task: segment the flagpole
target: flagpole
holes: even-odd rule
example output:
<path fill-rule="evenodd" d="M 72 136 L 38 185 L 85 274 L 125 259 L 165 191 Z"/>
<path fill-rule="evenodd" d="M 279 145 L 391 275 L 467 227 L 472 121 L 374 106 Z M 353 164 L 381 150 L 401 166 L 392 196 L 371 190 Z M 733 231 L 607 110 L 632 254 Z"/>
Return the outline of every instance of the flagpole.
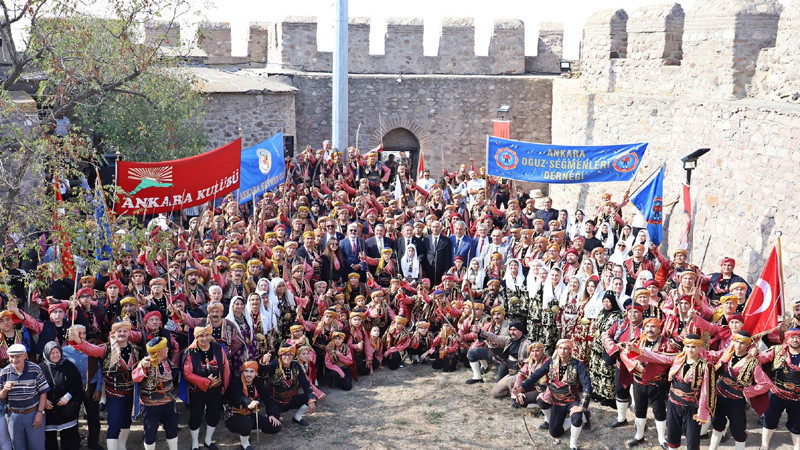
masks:
<path fill-rule="evenodd" d="M 783 313 L 783 317 L 787 316 L 788 309 L 786 307 L 785 297 L 784 292 L 785 292 L 784 287 L 783 269 L 782 264 L 782 259 L 781 238 L 782 232 L 778 230 L 777 245 L 778 267 L 781 286 L 781 293 L 780 291 Z"/>

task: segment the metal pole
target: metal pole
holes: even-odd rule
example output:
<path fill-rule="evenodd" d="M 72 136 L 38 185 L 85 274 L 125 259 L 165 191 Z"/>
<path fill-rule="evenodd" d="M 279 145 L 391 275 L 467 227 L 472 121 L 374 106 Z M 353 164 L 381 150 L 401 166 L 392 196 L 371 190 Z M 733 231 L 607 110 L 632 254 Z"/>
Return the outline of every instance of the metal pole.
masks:
<path fill-rule="evenodd" d="M 343 162 L 347 164 L 348 124 L 348 5 L 348 0 L 336 0 L 335 39 L 335 45 L 333 53 L 332 95 L 332 142 L 333 150 L 343 152 Z"/>

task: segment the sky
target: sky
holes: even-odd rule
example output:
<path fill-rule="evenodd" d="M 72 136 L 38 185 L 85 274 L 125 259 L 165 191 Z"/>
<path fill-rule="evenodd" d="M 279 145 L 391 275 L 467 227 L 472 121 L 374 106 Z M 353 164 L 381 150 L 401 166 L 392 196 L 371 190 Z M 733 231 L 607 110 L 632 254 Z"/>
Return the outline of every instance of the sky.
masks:
<path fill-rule="evenodd" d="M 526 24 L 526 55 L 535 55 L 539 22 L 563 22 L 565 27 L 565 59 L 577 59 L 582 27 L 593 13 L 604 9 L 623 8 L 630 12 L 642 6 L 669 2 L 654 0 L 570 0 L 565 1 L 519 0 L 494 0 L 490 1 L 466 0 L 404 0 L 398 1 L 376 0 L 349 0 L 349 17 L 369 17 L 372 25 L 370 40 L 370 53 L 383 54 L 383 38 L 385 19 L 393 17 L 419 17 L 425 21 L 424 48 L 425 55 L 436 55 L 441 20 L 446 17 L 470 17 L 475 19 L 476 36 L 475 41 L 476 53 L 483 56 L 487 53 L 494 19 L 519 18 Z M 234 55 L 246 55 L 247 23 L 253 21 L 276 21 L 288 16 L 316 16 L 320 24 L 318 39 L 321 50 L 330 51 L 333 45 L 333 22 L 335 11 L 335 0 L 297 0 L 293 1 L 259 0 L 192 0 L 203 12 L 200 16 L 212 21 L 226 21 L 231 23 L 233 39 L 232 43 Z M 691 6 L 695 0 L 686 0 L 680 3 L 685 9 Z M 188 21 L 182 25 L 185 30 L 193 32 L 193 26 Z"/>

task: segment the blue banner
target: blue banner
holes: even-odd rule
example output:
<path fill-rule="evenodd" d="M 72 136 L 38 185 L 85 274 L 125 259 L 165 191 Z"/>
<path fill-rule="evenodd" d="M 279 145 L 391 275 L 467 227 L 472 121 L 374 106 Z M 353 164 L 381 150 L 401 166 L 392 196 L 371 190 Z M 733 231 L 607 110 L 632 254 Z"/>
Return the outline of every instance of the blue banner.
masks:
<path fill-rule="evenodd" d="M 647 143 L 623 145 L 597 146 L 570 146 L 530 143 L 487 136 L 487 167 L 489 175 L 521 181 L 558 184 L 574 184 L 633 180 L 640 165 L 646 149 Z"/>
<path fill-rule="evenodd" d="M 250 201 L 253 197 L 271 189 L 285 181 L 285 169 L 283 139 L 282 131 L 274 136 L 256 145 L 243 150 L 241 154 L 240 187 L 238 193 L 238 200 L 240 204 Z"/>
<path fill-rule="evenodd" d="M 107 261 L 111 259 L 112 255 L 112 249 L 111 244 L 113 241 L 113 237 L 110 226 L 109 218 L 107 215 L 99 176 L 96 182 L 95 193 L 93 201 L 95 211 L 94 214 L 97 230 L 95 236 L 95 256 L 98 261 Z"/>
<path fill-rule="evenodd" d="M 663 206 L 663 167 L 658 170 L 659 171 L 634 194 L 630 198 L 630 203 L 640 211 L 648 224 L 647 228 L 651 242 L 657 246 L 661 244 L 662 238 Z"/>

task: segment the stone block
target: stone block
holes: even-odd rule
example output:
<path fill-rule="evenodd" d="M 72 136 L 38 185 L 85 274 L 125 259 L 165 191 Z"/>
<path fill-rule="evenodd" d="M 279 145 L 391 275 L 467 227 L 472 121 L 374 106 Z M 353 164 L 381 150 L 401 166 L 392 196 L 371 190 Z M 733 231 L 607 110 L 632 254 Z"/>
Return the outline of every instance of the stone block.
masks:
<path fill-rule="evenodd" d="M 560 73 L 560 63 L 563 57 L 564 24 L 560 22 L 547 22 L 540 24 L 537 45 L 537 56 L 532 58 L 526 58 L 526 72 L 543 73 Z"/>
<path fill-rule="evenodd" d="M 385 61 L 392 65 L 382 68 L 382 73 L 425 73 L 429 71 L 425 64 L 425 59 L 423 49 L 423 20 L 419 18 L 391 18 L 387 20 L 385 39 Z"/>
<path fill-rule="evenodd" d="M 494 21 L 494 30 L 490 42 L 488 54 L 489 58 L 489 70 L 485 73 L 510 74 L 519 74 L 525 72 L 524 43 L 524 25 L 521 20 L 513 19 L 499 19 Z"/>
<path fill-rule="evenodd" d="M 250 23 L 248 31 L 248 61 L 256 63 L 266 63 L 267 61 L 268 46 L 269 40 L 269 33 L 272 28 L 274 28 L 274 23 L 268 22 L 258 22 L 254 23 Z"/>
<path fill-rule="evenodd" d="M 470 18 L 443 19 L 438 51 L 438 63 L 434 71 L 438 73 L 452 73 L 465 74 L 474 73 L 480 64 L 474 52 L 475 36 L 474 20 Z"/>

